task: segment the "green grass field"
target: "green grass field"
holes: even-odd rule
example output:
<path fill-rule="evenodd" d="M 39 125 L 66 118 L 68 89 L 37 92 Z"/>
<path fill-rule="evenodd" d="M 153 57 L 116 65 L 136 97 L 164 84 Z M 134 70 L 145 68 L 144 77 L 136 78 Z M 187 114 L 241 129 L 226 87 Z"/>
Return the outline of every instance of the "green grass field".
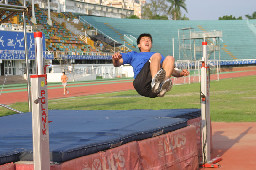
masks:
<path fill-rule="evenodd" d="M 175 109 L 196 108 L 200 108 L 200 98 L 199 94 L 200 86 L 199 82 L 194 84 L 180 85 L 175 85 L 171 92 L 167 93 L 165 97 L 152 99 L 139 96 L 135 90 L 95 95 L 49 100 L 48 102 L 49 110 L 117 110 L 142 109 L 152 109 L 156 110 L 163 109 Z M 210 89 L 210 112 L 212 121 L 235 122 L 252 122 L 256 121 L 256 91 L 255 87 L 256 81 L 256 76 L 247 76 L 249 77 L 244 77 L 220 80 L 221 81 L 212 81 Z M 28 112 L 28 103 L 17 103 L 10 106 L 16 109 L 24 112 Z M 13 114 L 15 113 L 4 108 L 0 108 L 0 116 L 4 116 L 6 115 Z"/>

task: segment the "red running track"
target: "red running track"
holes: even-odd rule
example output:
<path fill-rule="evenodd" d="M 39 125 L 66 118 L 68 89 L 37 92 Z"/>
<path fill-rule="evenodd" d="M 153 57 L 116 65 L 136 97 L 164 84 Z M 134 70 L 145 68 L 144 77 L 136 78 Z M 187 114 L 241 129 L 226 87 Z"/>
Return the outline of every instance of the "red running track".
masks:
<path fill-rule="evenodd" d="M 118 83 L 105 84 L 105 82 L 103 83 L 99 83 L 96 85 L 85 86 L 73 87 L 68 87 L 68 89 L 70 93 L 69 94 L 64 96 L 63 93 L 63 88 L 49 89 L 48 90 L 48 98 L 50 99 L 63 98 L 71 97 L 80 96 L 92 95 L 102 93 L 107 93 L 121 91 L 134 89 L 132 83 L 133 82 L 127 82 L 127 80 L 123 81 L 118 81 Z M 23 91 L 21 92 L 3 93 L 0 97 L 0 103 L 3 104 L 7 105 L 18 102 L 24 102 L 28 101 L 27 92 L 28 91 Z M 62 87 L 61 84 L 60 87 Z"/>
<path fill-rule="evenodd" d="M 80 96 L 92 95 L 102 93 L 108 93 L 120 91 L 133 90 L 132 80 L 130 81 L 125 80 L 115 81 L 111 80 L 113 81 L 109 81 L 110 84 L 106 84 L 106 81 L 104 82 L 88 86 L 72 87 L 68 87 L 70 92 L 71 93 L 65 96 L 63 94 L 63 90 L 62 88 L 50 89 L 48 91 L 48 98 L 51 99 L 62 98 Z M 3 104 L 7 105 L 12 104 L 18 102 L 24 102 L 28 101 L 27 94 L 26 90 L 21 92 L 3 93 L 2 93 L 0 97 L 0 103 Z M 232 73 L 220 74 L 220 79 L 222 79 L 240 77 L 255 75 L 256 75 L 256 71 L 247 71 L 243 72 L 236 72 Z M 188 81 L 188 80 L 187 76 L 186 78 L 178 78 L 174 80 L 174 84 L 181 84 Z M 191 82 L 196 81 L 194 82 L 198 82 L 198 77 L 191 77 Z M 217 75 L 212 75 L 210 80 L 215 80 L 217 79 Z"/>

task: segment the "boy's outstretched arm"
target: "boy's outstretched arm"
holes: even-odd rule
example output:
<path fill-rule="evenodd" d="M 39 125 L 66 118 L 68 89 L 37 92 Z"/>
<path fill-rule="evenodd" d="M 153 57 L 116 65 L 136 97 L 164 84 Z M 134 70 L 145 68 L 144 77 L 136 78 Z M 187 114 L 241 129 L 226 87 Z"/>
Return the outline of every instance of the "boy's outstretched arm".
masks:
<path fill-rule="evenodd" d="M 181 70 L 174 68 L 173 72 L 172 73 L 173 76 L 176 77 L 188 76 L 190 74 L 188 70 L 186 69 Z"/>
<path fill-rule="evenodd" d="M 114 67 L 118 67 L 122 65 L 123 64 L 123 60 L 122 55 L 118 52 L 112 55 L 112 60 Z"/>

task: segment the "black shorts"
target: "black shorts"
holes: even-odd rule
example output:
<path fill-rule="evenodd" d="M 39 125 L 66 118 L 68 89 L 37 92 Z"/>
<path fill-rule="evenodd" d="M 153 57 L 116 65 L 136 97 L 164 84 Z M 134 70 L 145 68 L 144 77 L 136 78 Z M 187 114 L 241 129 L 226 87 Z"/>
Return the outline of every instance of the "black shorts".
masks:
<path fill-rule="evenodd" d="M 141 95 L 147 97 L 153 98 L 157 97 L 158 94 L 152 92 L 151 84 L 152 80 L 152 76 L 150 70 L 150 63 L 151 62 L 147 61 L 141 70 L 139 74 L 138 74 L 133 82 L 133 85 L 137 92 Z"/>

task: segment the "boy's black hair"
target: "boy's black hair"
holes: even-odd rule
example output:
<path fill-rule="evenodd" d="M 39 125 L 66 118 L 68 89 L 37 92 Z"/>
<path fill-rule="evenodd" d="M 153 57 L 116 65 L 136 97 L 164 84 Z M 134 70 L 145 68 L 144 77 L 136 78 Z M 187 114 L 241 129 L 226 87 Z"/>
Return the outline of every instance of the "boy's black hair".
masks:
<path fill-rule="evenodd" d="M 137 39 L 137 45 L 140 44 L 140 41 L 142 37 L 148 37 L 152 40 L 150 41 L 153 42 L 151 34 L 147 33 L 144 33 L 140 35 Z M 140 47 L 139 50 L 141 51 Z"/>
<path fill-rule="evenodd" d="M 139 44 L 142 37 L 148 37 L 152 40 L 150 41 L 153 42 L 151 34 L 148 33 L 144 33 L 140 35 L 137 39 L 137 46 Z"/>
<path fill-rule="evenodd" d="M 64 73 L 65 75 L 65 72 L 61 72 Z"/>

